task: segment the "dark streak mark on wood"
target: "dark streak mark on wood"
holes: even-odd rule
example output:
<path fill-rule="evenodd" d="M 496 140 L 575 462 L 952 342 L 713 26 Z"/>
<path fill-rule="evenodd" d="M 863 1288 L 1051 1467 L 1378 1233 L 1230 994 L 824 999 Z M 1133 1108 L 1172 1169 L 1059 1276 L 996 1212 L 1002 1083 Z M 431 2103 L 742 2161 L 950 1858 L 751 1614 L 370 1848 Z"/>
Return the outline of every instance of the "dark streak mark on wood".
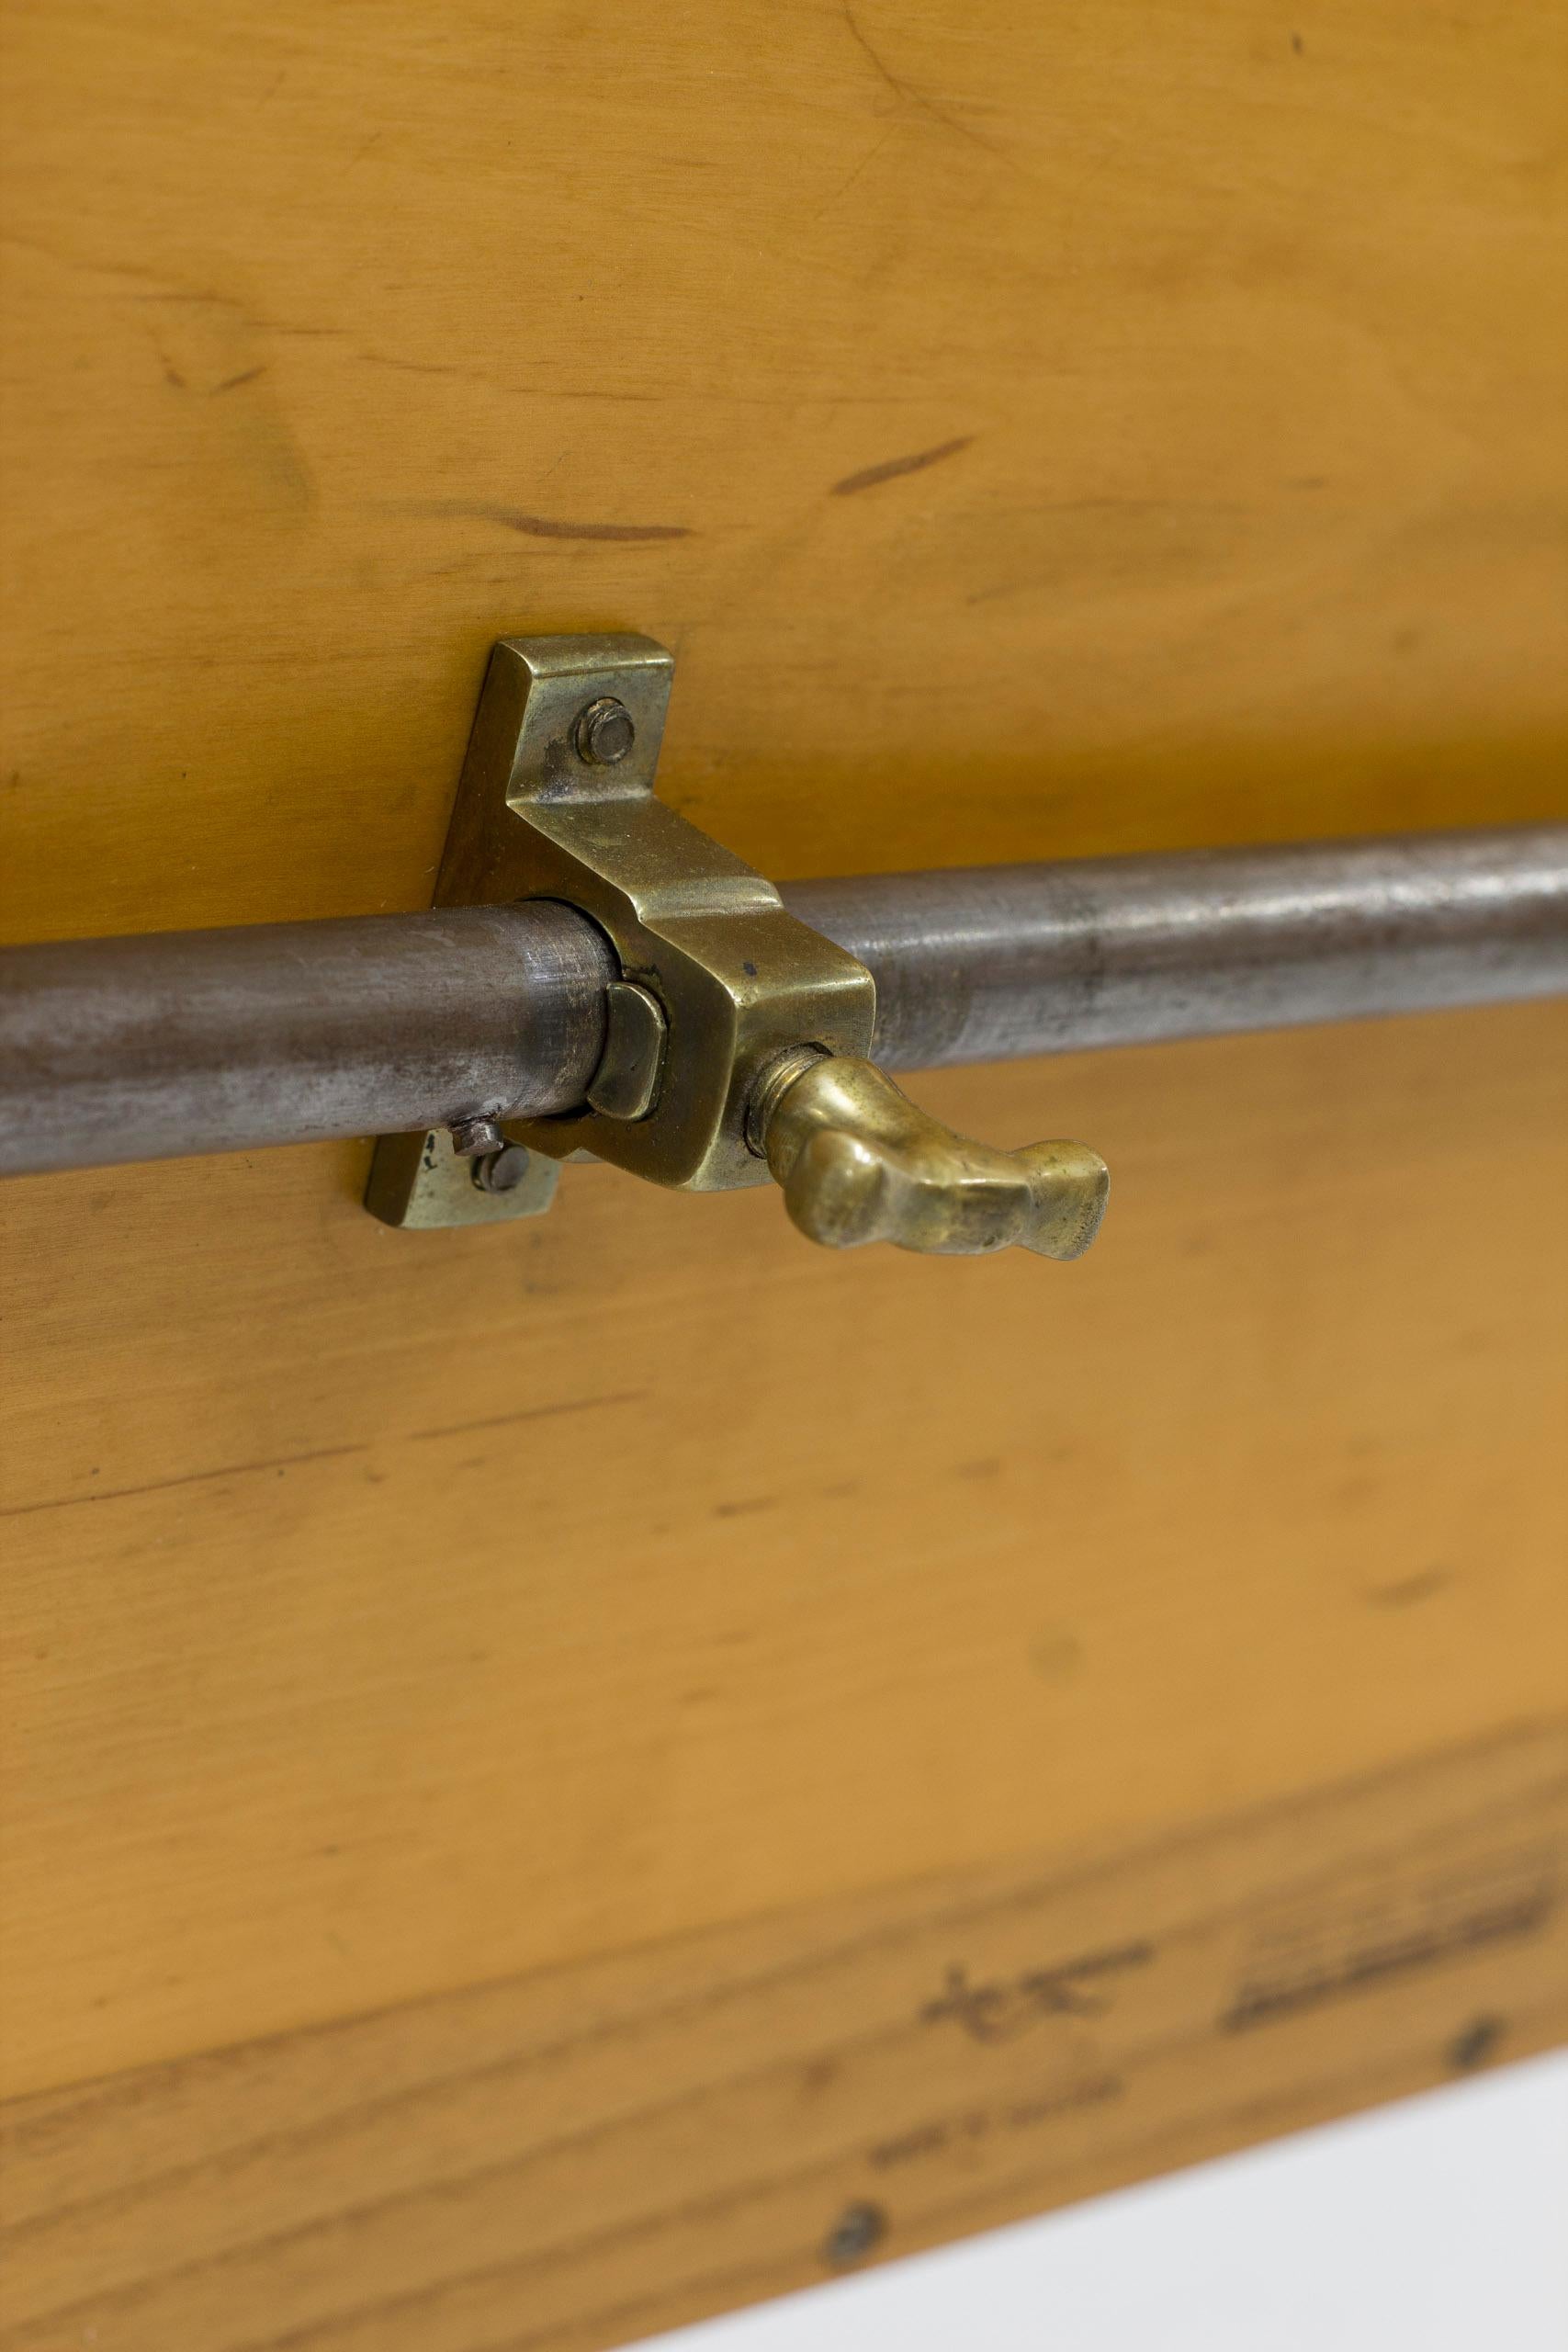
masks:
<path fill-rule="evenodd" d="M 692 535 L 690 526 L 653 525 L 647 526 L 604 523 L 578 523 L 524 514 L 498 514 L 493 518 L 524 535 L 542 538 L 634 543 L 678 540 Z"/>
<path fill-rule="evenodd" d="M 694 535 L 691 526 L 569 521 L 489 504 L 446 502 L 421 503 L 415 511 L 491 522 L 525 536 L 543 539 L 623 543 L 650 543 L 680 540 Z"/>
<path fill-rule="evenodd" d="M 209 396 L 214 397 L 257 379 L 266 373 L 265 363 L 260 363 L 219 382 L 211 387 Z"/>
<path fill-rule="evenodd" d="M 76 1496 L 62 1497 L 0 1509 L 1 1519 L 148 1495 L 225 1478 L 256 1475 L 319 1462 L 361 1454 L 369 1450 L 365 1444 L 350 1444 L 226 1466 L 120 1489 L 99 1490 Z"/>
<path fill-rule="evenodd" d="M 1382 1585 L 1367 1588 L 1365 1598 L 1371 1607 L 1400 1608 L 1413 1605 L 1432 1597 L 1454 1582 L 1454 1571 L 1442 1566 L 1434 1567 Z"/>
<path fill-rule="evenodd" d="M 831 494 L 838 496 L 850 495 L 922 470 L 961 452 L 972 445 L 975 435 L 962 435 L 919 452 L 886 461 L 854 473 L 832 484 Z"/>
<path fill-rule="evenodd" d="M 475 369 L 457 365 L 444 363 L 428 363 L 366 351 L 361 356 L 365 363 L 402 372 L 448 377 L 465 377 L 476 381 L 485 380 Z"/>
<path fill-rule="evenodd" d="M 525 1408 L 511 1413 L 410 1432 L 412 1442 L 433 1440 L 599 1408 L 645 1402 L 648 1391 L 629 1391 Z"/>

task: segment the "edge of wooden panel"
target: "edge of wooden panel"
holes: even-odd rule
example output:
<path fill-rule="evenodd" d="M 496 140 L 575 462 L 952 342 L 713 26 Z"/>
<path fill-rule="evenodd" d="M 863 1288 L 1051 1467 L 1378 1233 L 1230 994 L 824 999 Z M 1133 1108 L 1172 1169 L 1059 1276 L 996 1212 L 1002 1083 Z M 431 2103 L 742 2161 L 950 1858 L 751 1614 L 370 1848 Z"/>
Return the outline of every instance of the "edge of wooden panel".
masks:
<path fill-rule="evenodd" d="M 10 2102 L 0 2113 L 8 2243 L 7 2352 L 111 2341 L 119 2352 L 589 2352 L 1156 2174 L 1543 2047 L 1568 2034 L 1568 1935 L 1559 1893 L 1568 1827 L 1568 1724 L 1524 1725 L 1344 1783 L 1070 1865 L 1020 1860 L 435 1998 Z"/>

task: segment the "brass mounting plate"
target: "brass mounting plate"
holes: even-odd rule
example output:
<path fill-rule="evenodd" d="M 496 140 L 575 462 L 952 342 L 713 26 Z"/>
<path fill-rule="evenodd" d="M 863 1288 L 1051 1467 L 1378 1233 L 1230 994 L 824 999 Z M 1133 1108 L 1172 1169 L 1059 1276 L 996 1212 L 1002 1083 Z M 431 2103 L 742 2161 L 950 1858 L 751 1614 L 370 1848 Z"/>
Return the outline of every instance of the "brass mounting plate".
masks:
<path fill-rule="evenodd" d="M 548 1120 L 506 1122 L 508 1135 L 556 1160 L 581 1151 L 664 1185 L 705 1191 L 767 1182 L 769 1170 L 746 1144 L 746 1105 L 760 1073 L 783 1050 L 809 1042 L 835 1054 L 866 1054 L 874 1019 L 874 985 L 865 967 L 788 914 L 773 885 L 655 797 L 653 786 L 673 670 L 673 656 L 640 635 L 504 639 L 493 650 L 464 765 L 436 893 L 437 904 L 474 904 L 553 897 L 577 906 L 601 926 L 617 951 L 624 978 L 650 992 L 665 1013 L 670 1037 L 656 1097 L 641 1118 L 615 1118 L 592 1110 Z M 582 715 L 602 703 L 619 704 L 631 721 L 631 746 L 604 764 L 581 750 Z"/>
<path fill-rule="evenodd" d="M 486 1192 L 477 1179 L 475 1163 L 456 1154 L 448 1130 L 381 1136 L 376 1143 L 364 1205 L 384 1224 L 404 1230 L 430 1230 L 502 1222 L 546 1214 L 552 1204 L 559 1175 L 555 1160 L 529 1152 L 521 1179 L 505 1191 Z"/>

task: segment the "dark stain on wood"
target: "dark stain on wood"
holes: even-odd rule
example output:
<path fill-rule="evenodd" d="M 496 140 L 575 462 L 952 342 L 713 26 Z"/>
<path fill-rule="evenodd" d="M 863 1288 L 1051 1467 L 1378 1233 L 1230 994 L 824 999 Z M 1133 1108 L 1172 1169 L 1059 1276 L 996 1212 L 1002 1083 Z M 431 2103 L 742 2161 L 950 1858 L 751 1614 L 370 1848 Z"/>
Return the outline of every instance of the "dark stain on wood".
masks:
<path fill-rule="evenodd" d="M 1454 1580 L 1454 1571 L 1442 1566 L 1434 1567 L 1366 1589 L 1366 1600 L 1371 1607 L 1401 1608 L 1414 1605 L 1432 1597 L 1448 1587 Z"/>
<path fill-rule="evenodd" d="M 972 445 L 975 435 L 962 435 L 925 450 L 886 461 L 854 473 L 832 484 L 831 494 L 837 496 L 850 495 L 922 470 L 961 452 Z"/>
<path fill-rule="evenodd" d="M 574 521 L 546 516 L 490 504 L 449 504 L 443 503 L 422 510 L 492 522 L 522 535 L 543 539 L 623 543 L 646 543 L 675 541 L 693 535 L 691 526 L 653 524 L 649 525 Z"/>
<path fill-rule="evenodd" d="M 636 543 L 677 540 L 692 535 L 689 526 L 652 525 L 648 526 L 603 523 L 579 523 L 529 514 L 498 514 L 494 518 L 524 535 L 544 538 Z"/>
<path fill-rule="evenodd" d="M 226 378 L 211 387 L 209 398 L 241 387 L 260 378 L 267 371 L 263 362 Z"/>

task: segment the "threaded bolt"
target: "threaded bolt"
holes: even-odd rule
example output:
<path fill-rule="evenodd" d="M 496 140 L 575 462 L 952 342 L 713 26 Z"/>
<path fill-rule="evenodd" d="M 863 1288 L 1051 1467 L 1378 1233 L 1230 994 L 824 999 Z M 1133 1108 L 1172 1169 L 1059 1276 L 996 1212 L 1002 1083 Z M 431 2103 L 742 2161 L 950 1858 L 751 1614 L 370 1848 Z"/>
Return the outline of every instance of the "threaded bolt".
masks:
<path fill-rule="evenodd" d="M 488 1115 L 475 1115 L 456 1120 L 451 1124 L 450 1130 L 453 1151 L 458 1158 L 472 1159 L 501 1151 L 505 1140 L 497 1120 Z"/>

